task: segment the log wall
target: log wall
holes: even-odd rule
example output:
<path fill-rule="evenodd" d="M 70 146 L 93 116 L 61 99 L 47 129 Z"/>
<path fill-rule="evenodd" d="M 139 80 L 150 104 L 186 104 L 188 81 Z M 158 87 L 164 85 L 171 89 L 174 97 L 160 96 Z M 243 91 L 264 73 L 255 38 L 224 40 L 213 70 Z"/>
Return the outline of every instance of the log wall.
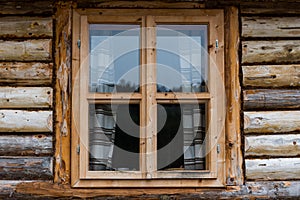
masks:
<path fill-rule="evenodd" d="M 53 21 L 52 14 L 53 4 L 49 1 L 32 2 L 26 1 L 10 1 L 0 3 L 0 109 L 0 180 L 53 180 L 53 84 L 52 80 L 53 76 Z"/>
<path fill-rule="evenodd" d="M 63 1 L 24 1 L 10 0 L 0 2 L 0 180 L 0 198 L 62 198 L 94 198 L 105 199 L 109 196 L 128 198 L 155 198 L 164 199 L 175 198 L 198 199 L 221 198 L 225 199 L 244 198 L 255 198 L 300 197 L 300 158 L 300 92 L 300 4 L 296 2 L 256 1 L 212 1 L 175 2 L 137 1 L 98 1 L 78 0 L 72 5 Z M 235 45 L 236 51 L 230 51 L 225 61 L 229 67 L 240 65 L 241 79 L 226 84 L 226 89 L 236 84 L 241 86 L 241 115 L 242 121 L 238 122 L 228 119 L 232 128 L 241 123 L 241 130 L 227 129 L 235 131 L 225 136 L 228 149 L 226 156 L 228 161 L 226 171 L 227 187 L 219 190 L 183 189 L 159 189 L 144 188 L 132 190 L 122 189 L 75 189 L 70 187 L 70 136 L 71 124 L 70 120 L 71 98 L 71 59 L 72 8 L 77 6 L 83 8 L 90 7 L 113 8 L 220 8 L 225 10 L 228 31 L 233 31 L 231 38 L 228 32 L 226 36 L 235 40 L 226 42 L 227 48 Z M 228 96 L 228 110 L 232 110 L 232 105 L 239 106 L 240 91 Z M 240 174 L 237 179 L 232 178 L 231 174 Z M 246 173 L 241 168 L 243 162 Z M 239 154 L 242 148 L 244 157 Z M 238 144 L 241 139 L 244 145 Z M 240 27 L 236 22 L 240 21 Z"/>
<path fill-rule="evenodd" d="M 242 57 L 241 61 L 242 75 L 244 122 L 243 128 L 244 134 L 245 178 L 247 182 L 252 181 L 260 181 L 291 180 L 300 179 L 299 161 L 300 151 L 300 95 L 299 91 L 300 85 L 300 42 L 299 38 L 300 34 L 300 13 L 289 10 L 280 9 L 280 17 L 276 10 L 268 9 L 252 9 L 246 8 L 241 10 L 242 44 Z"/>

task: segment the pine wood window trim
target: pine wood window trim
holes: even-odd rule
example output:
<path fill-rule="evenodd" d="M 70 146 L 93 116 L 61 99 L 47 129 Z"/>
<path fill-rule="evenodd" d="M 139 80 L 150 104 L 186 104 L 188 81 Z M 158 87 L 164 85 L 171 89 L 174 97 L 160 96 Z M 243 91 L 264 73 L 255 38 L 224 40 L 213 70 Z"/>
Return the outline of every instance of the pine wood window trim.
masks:
<path fill-rule="evenodd" d="M 103 96 L 103 95 L 84 93 L 87 81 L 83 81 L 82 71 L 80 67 L 85 66 L 81 63 L 88 55 L 86 44 L 88 44 L 88 23 L 100 23 L 133 22 L 140 21 L 143 27 L 154 27 L 156 23 L 170 23 L 174 22 L 208 24 L 209 28 L 209 39 L 208 43 L 211 59 L 217 64 L 219 72 L 223 77 L 222 81 L 224 85 L 224 19 L 222 10 L 210 10 L 188 9 L 174 10 L 170 9 L 164 10 L 137 10 L 133 9 L 127 10 L 105 9 L 93 10 L 76 10 L 73 14 L 73 62 L 72 66 L 73 86 L 73 91 L 81 91 L 77 93 L 73 92 L 72 99 L 72 132 L 71 183 L 73 187 L 224 187 L 225 183 L 225 130 L 221 129 L 222 135 L 216 139 L 219 141 L 213 141 L 214 135 L 218 130 L 215 129 L 221 125 L 210 127 L 209 141 L 217 145 L 212 146 L 208 157 L 208 170 L 203 170 L 193 173 L 171 172 L 159 172 L 147 174 L 155 165 L 153 154 L 141 160 L 141 171 L 124 173 L 114 172 L 87 172 L 87 152 L 83 150 L 87 139 L 84 135 L 84 128 L 80 127 L 80 123 L 86 122 L 87 118 L 79 118 L 78 113 L 85 112 L 86 108 L 81 102 L 88 101 L 92 102 L 103 103 L 112 101 L 117 102 L 123 99 L 129 99 L 141 102 L 141 116 L 146 116 L 141 121 L 142 126 L 148 122 L 151 116 L 143 115 L 150 106 L 158 102 L 167 102 L 172 101 L 175 97 L 173 94 L 156 94 L 156 89 L 153 85 L 149 85 L 141 89 L 142 92 L 131 96 L 122 93 Z M 181 94 L 176 95 L 177 100 L 178 99 L 189 104 L 190 100 L 209 101 L 209 106 L 213 106 L 217 105 L 214 97 L 220 93 L 220 89 L 215 81 L 209 81 L 211 85 L 208 87 L 213 88 L 209 93 L 200 93 L 195 95 Z M 142 60 L 142 64 L 146 63 L 145 57 L 147 57 L 147 62 L 155 63 L 156 59 L 153 52 L 155 41 L 148 38 L 155 38 L 155 32 L 151 29 L 146 28 L 144 33 L 142 31 L 142 46 L 145 50 L 141 52 Z M 145 77 L 142 81 L 151 82 L 155 76 L 146 76 L 149 74 L 155 75 L 155 67 L 140 70 L 141 76 Z M 145 138 L 152 138 L 152 141 L 145 140 L 140 143 L 147 146 L 142 148 L 145 152 L 155 149 L 155 134 Z M 209 114 L 211 120 L 218 122 L 226 119 L 217 119 L 223 108 L 212 109 Z M 153 121 L 144 134 L 149 134 L 156 130 L 156 120 Z M 80 49 L 74 46 L 74 41 L 80 40 Z M 217 78 L 211 71 L 208 79 L 213 80 Z M 80 75 L 80 85 L 77 79 L 78 72 Z M 148 36 L 147 40 L 143 39 L 144 34 Z M 156 118 L 156 113 L 152 113 L 152 117 Z M 147 165 L 144 163 L 152 163 L 152 165 Z M 80 153 L 77 152 L 79 148 L 80 146 Z"/>

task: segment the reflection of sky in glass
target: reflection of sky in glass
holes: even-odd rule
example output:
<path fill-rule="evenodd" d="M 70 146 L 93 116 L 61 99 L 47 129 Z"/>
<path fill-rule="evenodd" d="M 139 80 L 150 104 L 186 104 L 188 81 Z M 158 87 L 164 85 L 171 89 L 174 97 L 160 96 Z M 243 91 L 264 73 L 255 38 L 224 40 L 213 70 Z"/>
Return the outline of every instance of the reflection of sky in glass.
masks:
<path fill-rule="evenodd" d="M 206 87 L 207 75 L 207 25 L 157 25 L 157 74 L 158 92 L 168 92 L 172 91 L 177 92 L 201 92 L 206 91 Z"/>
<path fill-rule="evenodd" d="M 90 92 L 111 92 L 115 91 L 120 92 L 132 92 L 138 89 L 139 83 L 139 43 L 140 34 L 139 25 L 124 25 L 102 24 L 91 24 L 90 29 Z"/>

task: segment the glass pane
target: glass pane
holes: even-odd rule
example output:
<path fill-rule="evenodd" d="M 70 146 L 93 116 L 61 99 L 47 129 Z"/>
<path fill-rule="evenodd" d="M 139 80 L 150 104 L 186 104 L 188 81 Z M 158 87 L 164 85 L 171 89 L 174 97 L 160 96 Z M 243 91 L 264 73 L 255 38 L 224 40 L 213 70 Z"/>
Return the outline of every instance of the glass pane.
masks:
<path fill-rule="evenodd" d="M 206 105 L 204 104 L 195 105 L 187 104 L 179 105 L 181 104 L 158 104 L 158 108 L 157 113 L 158 117 L 157 122 L 158 127 L 157 146 L 158 150 L 157 157 L 158 170 L 201 170 L 205 169 L 205 145 L 204 141 L 206 133 Z"/>
<path fill-rule="evenodd" d="M 139 170 L 139 104 L 121 104 L 117 105 L 101 104 L 89 105 L 89 170 L 93 171 L 114 170 L 124 171 L 133 170 Z"/>
<path fill-rule="evenodd" d="M 158 25 L 157 28 L 157 92 L 206 92 L 208 64 L 207 41 L 207 25 Z"/>
<path fill-rule="evenodd" d="M 139 63 L 140 57 L 139 52 L 140 29 L 139 25 L 128 25 L 98 24 L 90 24 L 90 77 L 89 84 L 90 92 L 110 93 L 115 92 L 138 92 L 139 88 Z"/>

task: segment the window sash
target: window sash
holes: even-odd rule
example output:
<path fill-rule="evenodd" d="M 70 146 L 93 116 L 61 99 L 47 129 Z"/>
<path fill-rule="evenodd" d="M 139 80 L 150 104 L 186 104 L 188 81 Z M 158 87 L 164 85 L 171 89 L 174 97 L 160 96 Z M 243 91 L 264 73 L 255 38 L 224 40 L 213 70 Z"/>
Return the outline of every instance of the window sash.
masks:
<path fill-rule="evenodd" d="M 155 66 L 140 69 L 140 84 L 142 85 L 140 93 L 129 94 L 127 93 L 105 94 L 88 92 L 88 75 L 86 73 L 89 66 L 88 62 L 82 62 L 88 55 L 88 23 L 133 23 L 140 22 L 142 27 L 155 27 L 156 24 L 162 23 L 166 24 L 170 23 L 191 24 L 206 24 L 209 26 L 208 31 L 208 43 L 210 47 L 209 52 L 210 57 L 209 62 L 215 62 L 219 64 L 219 73 L 223 74 L 224 61 L 222 51 L 218 55 L 211 53 L 218 51 L 214 45 L 216 38 L 221 44 L 223 41 L 223 31 L 217 34 L 214 28 L 214 24 L 223 24 L 222 12 L 218 11 L 214 11 L 209 15 L 196 15 L 202 13 L 187 11 L 193 16 L 161 16 L 157 15 L 141 16 L 105 16 L 83 15 L 80 17 L 81 21 L 81 39 L 80 58 L 81 62 L 80 79 L 80 109 L 79 107 L 80 115 L 79 134 L 80 138 L 80 154 L 79 179 L 152 179 L 193 178 L 216 178 L 220 167 L 216 165 L 219 158 L 217 154 L 217 145 L 212 141 L 218 128 L 210 127 L 207 134 L 209 142 L 207 146 L 211 147 L 210 153 L 206 156 L 208 165 L 207 170 L 159 171 L 155 170 L 157 163 L 156 155 L 152 153 L 147 153 L 156 150 L 156 132 L 157 127 L 156 118 L 156 111 L 152 112 L 152 115 L 146 115 L 147 111 L 154 105 L 158 103 L 167 103 L 179 101 L 185 103 L 195 102 L 195 100 L 201 102 L 207 102 L 209 111 L 207 117 L 209 121 L 217 119 L 218 109 L 213 109 L 217 104 L 216 96 L 218 92 L 217 85 L 209 80 L 214 80 L 215 76 L 212 71 L 208 71 L 208 84 L 209 92 L 192 94 L 188 93 L 156 93 L 156 84 L 144 84 L 151 82 L 156 81 L 156 70 Z M 126 172 L 110 171 L 88 171 L 88 153 L 86 145 L 88 145 L 87 128 L 80 124 L 87 124 L 88 115 L 87 108 L 89 103 L 107 103 L 105 102 L 122 103 L 127 103 L 129 102 L 140 103 L 141 127 L 146 126 L 146 131 L 141 131 L 141 148 L 140 171 L 130 171 Z M 141 30 L 141 65 L 156 62 L 155 47 L 156 34 L 154 28 L 146 28 Z M 219 140 L 224 140 L 224 134 L 218 139 Z M 174 14 L 174 11 L 168 14 Z M 147 40 L 144 36 L 147 35 Z"/>

